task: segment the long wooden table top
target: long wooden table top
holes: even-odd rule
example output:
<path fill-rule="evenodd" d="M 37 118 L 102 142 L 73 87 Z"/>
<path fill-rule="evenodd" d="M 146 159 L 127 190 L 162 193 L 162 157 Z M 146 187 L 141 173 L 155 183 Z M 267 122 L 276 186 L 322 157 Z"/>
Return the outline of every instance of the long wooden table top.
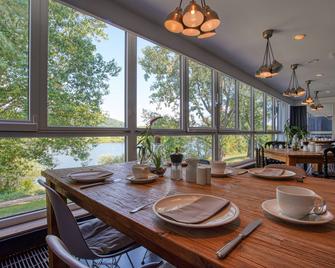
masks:
<path fill-rule="evenodd" d="M 305 151 L 301 150 L 295 151 L 291 149 L 283 149 L 269 148 L 265 148 L 264 151 L 266 153 L 276 154 L 286 156 L 304 156 L 308 157 L 312 156 L 319 157 L 323 157 L 323 152 L 313 152 Z"/>
<path fill-rule="evenodd" d="M 299 183 L 295 181 L 274 181 L 255 178 L 247 174 L 213 179 L 212 185 L 203 186 L 179 181 L 173 181 L 168 178 L 160 178 L 154 183 L 143 185 L 130 184 L 125 177 L 130 173 L 131 163 L 110 165 L 104 167 L 114 172 L 113 178 L 121 179 L 113 183 L 80 190 L 78 184 L 71 184 L 64 176 L 75 169 L 48 170 L 42 173 L 55 189 L 72 200 L 97 217 L 126 234 L 178 267 L 323 267 L 335 267 L 335 221 L 322 226 L 299 226 L 286 223 L 265 215 L 261 208 L 261 203 L 265 200 L 275 198 L 275 188 L 279 185 L 296 185 L 310 188 L 326 199 L 330 211 L 335 212 L 335 181 L 316 178 L 306 178 L 304 183 Z M 213 229 L 199 230 L 177 227 L 164 222 L 157 218 L 149 207 L 135 214 L 129 214 L 130 210 L 149 201 L 159 199 L 171 190 L 180 193 L 198 193 L 209 194 L 224 197 L 235 203 L 240 209 L 239 219 L 227 225 Z M 215 254 L 217 250 L 237 236 L 242 229 L 253 220 L 261 217 L 263 224 L 240 244 L 229 256 L 222 260 L 218 259 Z"/>

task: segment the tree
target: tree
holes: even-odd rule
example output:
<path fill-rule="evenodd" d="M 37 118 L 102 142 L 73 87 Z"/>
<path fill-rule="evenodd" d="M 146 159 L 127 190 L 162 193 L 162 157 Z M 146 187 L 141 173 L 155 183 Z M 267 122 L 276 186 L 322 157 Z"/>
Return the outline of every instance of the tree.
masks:
<path fill-rule="evenodd" d="M 107 39 L 105 23 L 94 18 L 80 13 L 55 1 L 49 1 L 49 31 L 48 94 L 48 124 L 54 126 L 98 126 L 110 119 L 106 117 L 101 108 L 103 97 L 109 93 L 109 78 L 118 75 L 121 69 L 114 60 L 105 61 L 101 55 L 97 53 L 95 43 Z M 28 116 L 28 20 L 28 0 L 0 0 L 0 39 L 1 43 L 0 50 L 0 119 L 11 120 L 26 120 Z M 8 138 L 0 140 L 0 191 L 14 191 L 19 183 L 18 179 L 26 174 L 35 162 L 47 167 L 55 166 L 52 156 L 55 152 L 61 152 L 83 161 L 87 159 L 90 151 L 96 142 L 96 138 L 27 138 L 21 139 Z"/>

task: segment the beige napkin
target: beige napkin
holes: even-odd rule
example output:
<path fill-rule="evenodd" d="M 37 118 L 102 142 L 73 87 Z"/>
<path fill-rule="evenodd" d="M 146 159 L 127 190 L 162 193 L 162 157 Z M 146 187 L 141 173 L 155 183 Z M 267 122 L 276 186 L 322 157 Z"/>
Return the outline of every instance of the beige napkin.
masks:
<path fill-rule="evenodd" d="M 229 200 L 215 198 L 207 196 L 203 196 L 194 202 L 190 204 L 180 208 L 168 211 L 163 212 L 159 212 L 161 215 L 176 221 L 183 223 L 193 224 L 200 223 L 208 219 L 217 213 L 229 204 Z"/>
<path fill-rule="evenodd" d="M 257 174 L 269 176 L 275 176 L 277 177 L 282 175 L 286 172 L 285 171 L 284 169 L 266 168 L 264 168 L 261 170 L 256 172 Z"/>

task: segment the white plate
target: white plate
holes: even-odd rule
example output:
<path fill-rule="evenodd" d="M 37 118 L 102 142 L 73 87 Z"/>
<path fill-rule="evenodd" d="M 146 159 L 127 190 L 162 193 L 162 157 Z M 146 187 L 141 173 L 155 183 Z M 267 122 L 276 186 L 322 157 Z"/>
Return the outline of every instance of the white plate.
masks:
<path fill-rule="evenodd" d="M 90 169 L 90 170 L 74 172 L 68 174 L 67 176 L 73 180 L 74 181 L 80 183 L 90 183 L 103 181 L 107 179 L 108 177 L 112 176 L 113 173 L 107 170 L 99 169 Z"/>
<path fill-rule="evenodd" d="M 127 177 L 127 181 L 128 179 L 131 183 L 140 184 L 145 184 L 150 183 L 156 180 L 159 176 L 155 174 L 150 174 L 152 175 L 149 175 L 147 179 L 137 179 L 133 176 L 131 176 Z"/>
<path fill-rule="evenodd" d="M 249 169 L 248 172 L 253 175 L 257 177 L 271 179 L 276 179 L 276 180 L 292 178 L 292 177 L 296 176 L 296 173 L 292 171 L 286 170 L 285 170 L 283 174 L 279 176 L 273 176 L 265 174 L 258 173 L 264 168 L 252 168 L 254 169 Z M 272 168 L 270 169 L 274 169 L 276 168 Z M 283 169 L 278 169 L 281 170 Z"/>
<path fill-rule="evenodd" d="M 225 169 L 223 173 L 211 173 L 211 176 L 214 177 L 222 177 L 227 176 L 233 174 L 233 170 L 229 169 Z"/>
<path fill-rule="evenodd" d="M 158 212 L 168 211 L 173 209 L 177 209 L 194 202 L 198 199 L 203 196 L 207 196 L 221 200 L 224 199 L 216 196 L 200 194 L 178 194 L 171 196 L 165 197 L 157 201 L 153 206 L 153 210 L 156 215 L 161 219 L 172 224 L 185 227 L 194 228 L 206 228 L 215 227 L 227 224 L 235 220 L 239 215 L 239 208 L 232 202 L 225 208 L 210 218 L 205 221 L 201 223 L 195 224 L 190 224 L 178 222 L 167 218 L 163 216 Z"/>
<path fill-rule="evenodd" d="M 334 219 L 334 217 L 332 213 L 328 211 L 325 214 L 321 215 L 310 214 L 301 219 L 298 219 L 292 218 L 283 214 L 282 213 L 279 208 L 277 204 L 277 200 L 275 199 L 270 199 L 272 200 L 267 200 L 262 203 L 262 209 L 266 212 L 275 217 L 291 223 L 297 224 L 310 225 L 316 225 L 328 223 Z"/>

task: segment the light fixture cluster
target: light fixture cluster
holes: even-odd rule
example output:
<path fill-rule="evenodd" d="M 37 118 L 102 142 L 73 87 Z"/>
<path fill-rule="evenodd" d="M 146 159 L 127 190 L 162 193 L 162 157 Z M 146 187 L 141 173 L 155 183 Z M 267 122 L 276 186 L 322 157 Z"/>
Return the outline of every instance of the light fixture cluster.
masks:
<path fill-rule="evenodd" d="M 323 110 L 324 106 L 320 103 L 318 96 L 319 91 L 316 91 L 315 94 L 315 98 L 314 103 L 310 105 L 311 110 L 314 111 L 319 111 Z"/>
<path fill-rule="evenodd" d="M 196 37 L 200 39 L 208 38 L 216 35 L 215 29 L 217 29 L 221 23 L 221 22 L 216 12 L 209 7 L 206 3 L 205 0 L 201 0 L 201 6 L 199 5 L 193 0 L 185 7 L 184 12 L 182 9 L 182 0 L 181 0 L 178 7 L 173 11 L 169 14 L 164 23 L 165 28 L 169 31 L 173 33 L 180 33 L 186 36 L 192 37 Z"/>
<path fill-rule="evenodd" d="M 282 64 L 275 59 L 270 41 L 270 37 L 271 38 L 273 34 L 273 31 L 274 30 L 270 29 L 263 32 L 263 38 L 267 40 L 266 45 L 265 53 L 264 53 L 262 65 L 259 67 L 255 74 L 256 78 L 271 78 L 277 75 L 282 70 L 283 66 Z"/>
<path fill-rule="evenodd" d="M 283 93 L 284 96 L 289 97 L 302 97 L 305 95 L 306 91 L 301 87 L 300 86 L 297 78 L 296 71 L 298 64 L 292 64 L 291 66 L 292 72 L 288 87 Z"/>
<path fill-rule="evenodd" d="M 306 81 L 307 89 L 307 93 L 305 98 L 302 102 L 303 105 L 314 105 L 314 100 L 311 95 L 310 90 L 310 85 L 312 81 L 313 80 L 308 80 Z"/>

